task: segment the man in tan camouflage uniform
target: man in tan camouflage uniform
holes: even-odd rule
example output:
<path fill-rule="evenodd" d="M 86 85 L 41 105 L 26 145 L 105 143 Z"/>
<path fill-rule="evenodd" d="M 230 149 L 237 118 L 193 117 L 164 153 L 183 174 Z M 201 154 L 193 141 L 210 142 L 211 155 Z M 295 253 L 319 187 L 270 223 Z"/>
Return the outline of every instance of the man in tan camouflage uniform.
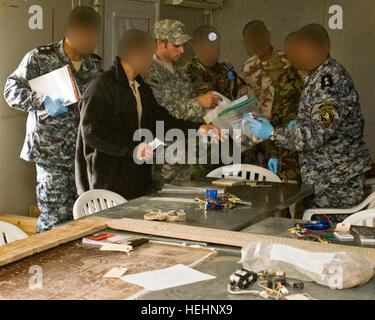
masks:
<path fill-rule="evenodd" d="M 270 32 L 262 21 L 255 20 L 248 23 L 243 29 L 243 33 L 248 49 L 255 54 L 244 63 L 243 70 L 244 77 L 250 88 L 254 91 L 261 116 L 267 119 L 271 119 L 272 109 L 275 87 L 278 79 L 288 68 L 290 64 L 286 58 L 284 53 L 273 48 L 270 39 L 271 37 Z M 264 144 L 258 144 L 253 151 L 257 154 L 250 156 L 251 152 L 247 152 L 249 155 L 247 161 L 254 162 L 262 167 L 266 167 L 268 160 L 265 156 L 266 153 Z"/>
<path fill-rule="evenodd" d="M 201 122 L 203 123 L 204 109 L 210 109 L 216 107 L 221 98 L 211 92 L 198 96 L 194 91 L 192 85 L 183 68 L 175 64 L 184 52 L 184 44 L 192 38 L 185 31 L 185 25 L 179 21 L 166 19 L 155 23 L 154 30 L 157 48 L 153 63 L 147 78 L 158 104 L 166 108 L 171 115 L 179 119 Z M 159 166 L 154 167 L 154 176 L 153 180 L 158 182 L 156 187 L 160 187 L 161 184 L 173 181 L 185 181 L 190 180 L 190 169 L 189 165 L 174 165 L 164 164 L 161 169 Z"/>

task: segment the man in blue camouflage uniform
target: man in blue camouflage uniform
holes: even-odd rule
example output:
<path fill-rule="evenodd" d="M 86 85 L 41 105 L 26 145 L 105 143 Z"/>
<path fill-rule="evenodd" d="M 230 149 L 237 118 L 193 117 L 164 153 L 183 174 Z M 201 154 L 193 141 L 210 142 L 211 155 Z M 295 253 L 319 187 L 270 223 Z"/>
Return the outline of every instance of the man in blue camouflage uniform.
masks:
<path fill-rule="evenodd" d="M 362 201 L 364 197 L 363 182 L 363 174 L 371 168 L 370 155 L 363 139 L 363 117 L 360 106 L 358 94 L 348 73 L 343 66 L 329 55 L 330 45 L 328 34 L 322 26 L 316 24 L 312 24 L 304 27 L 298 31 L 295 37 L 295 51 L 290 61 L 295 68 L 308 71 L 300 102 L 296 124 L 287 128 L 274 129 L 267 119 L 261 119 L 256 120 L 250 119 L 251 126 L 255 135 L 260 138 L 273 140 L 277 146 L 298 151 L 299 160 L 303 182 L 314 186 L 314 195 L 309 207 L 314 206 L 322 208 L 346 208 L 353 207 Z M 335 222 L 342 220 L 345 216 L 339 215 L 330 218 Z"/>
<path fill-rule="evenodd" d="M 28 112 L 26 139 L 21 154 L 21 158 L 27 161 L 36 163 L 38 185 L 36 190 L 38 205 L 41 213 L 37 223 L 37 232 L 45 231 L 60 223 L 72 219 L 72 211 L 74 203 L 77 197 L 74 168 L 75 150 L 79 121 L 78 103 L 65 107 L 66 101 L 43 95 L 32 90 L 29 85 L 29 80 L 63 67 L 69 64 L 81 94 L 89 82 L 103 71 L 101 58 L 94 54 L 100 30 L 101 16 L 91 8 L 82 6 L 74 9 L 69 16 L 66 35 L 63 40 L 46 46 L 42 46 L 27 53 L 16 71 L 8 77 L 5 88 L 4 96 L 10 107 L 23 111 Z"/>

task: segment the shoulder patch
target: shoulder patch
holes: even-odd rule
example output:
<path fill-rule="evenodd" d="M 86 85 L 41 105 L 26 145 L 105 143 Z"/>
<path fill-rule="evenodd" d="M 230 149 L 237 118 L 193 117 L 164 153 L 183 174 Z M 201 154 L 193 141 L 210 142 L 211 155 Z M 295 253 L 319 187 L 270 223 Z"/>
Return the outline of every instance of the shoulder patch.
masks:
<path fill-rule="evenodd" d="M 335 120 L 336 115 L 338 115 L 338 109 L 337 104 L 330 102 L 326 102 L 319 106 L 320 114 L 320 122 L 322 126 L 323 127 L 328 129 L 331 128 Z"/>
<path fill-rule="evenodd" d="M 47 45 L 41 46 L 37 48 L 38 52 L 42 54 L 50 54 L 55 52 L 55 47 L 51 44 L 52 45 Z"/>
<path fill-rule="evenodd" d="M 322 76 L 321 81 L 321 88 L 324 89 L 328 87 L 334 86 L 333 85 L 333 81 L 331 75 L 327 74 L 326 74 Z"/>

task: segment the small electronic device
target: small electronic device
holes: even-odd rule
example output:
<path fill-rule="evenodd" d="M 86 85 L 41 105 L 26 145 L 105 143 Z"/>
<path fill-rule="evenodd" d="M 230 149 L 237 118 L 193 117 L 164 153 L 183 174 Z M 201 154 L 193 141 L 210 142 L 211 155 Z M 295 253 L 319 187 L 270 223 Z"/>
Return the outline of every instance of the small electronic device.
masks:
<path fill-rule="evenodd" d="M 297 280 L 291 280 L 289 281 L 288 279 L 287 284 L 288 286 L 292 288 L 299 289 L 303 289 L 304 287 L 304 282 Z"/>
<path fill-rule="evenodd" d="M 269 275 L 267 277 L 267 287 L 270 289 L 276 289 L 279 284 L 282 286 L 286 286 L 287 282 L 286 281 L 286 276 L 285 272 L 279 271 L 277 271 L 275 276 Z"/>
<path fill-rule="evenodd" d="M 252 272 L 244 269 L 240 269 L 236 271 L 230 276 L 230 284 L 231 290 L 247 289 L 249 286 L 257 281 L 257 273 Z"/>
<path fill-rule="evenodd" d="M 343 241 L 352 241 L 354 240 L 354 236 L 347 232 L 334 232 L 334 234 L 338 240 Z"/>

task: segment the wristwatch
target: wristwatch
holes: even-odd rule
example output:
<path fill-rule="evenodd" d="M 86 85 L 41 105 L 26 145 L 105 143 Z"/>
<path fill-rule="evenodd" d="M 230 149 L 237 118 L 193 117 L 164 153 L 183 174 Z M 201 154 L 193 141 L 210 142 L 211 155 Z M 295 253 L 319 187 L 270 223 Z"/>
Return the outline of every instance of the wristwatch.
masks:
<path fill-rule="evenodd" d="M 269 138 L 270 141 L 273 142 L 276 140 L 276 130 L 275 128 Z"/>

